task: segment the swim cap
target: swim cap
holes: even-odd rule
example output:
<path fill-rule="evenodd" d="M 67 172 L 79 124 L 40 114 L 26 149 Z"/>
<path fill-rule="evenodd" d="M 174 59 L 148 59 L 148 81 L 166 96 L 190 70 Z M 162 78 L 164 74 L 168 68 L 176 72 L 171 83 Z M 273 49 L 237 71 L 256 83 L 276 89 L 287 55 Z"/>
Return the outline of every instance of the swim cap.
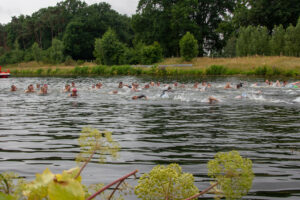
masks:
<path fill-rule="evenodd" d="M 78 89 L 74 88 L 73 87 L 72 92 L 77 92 L 77 90 Z"/>

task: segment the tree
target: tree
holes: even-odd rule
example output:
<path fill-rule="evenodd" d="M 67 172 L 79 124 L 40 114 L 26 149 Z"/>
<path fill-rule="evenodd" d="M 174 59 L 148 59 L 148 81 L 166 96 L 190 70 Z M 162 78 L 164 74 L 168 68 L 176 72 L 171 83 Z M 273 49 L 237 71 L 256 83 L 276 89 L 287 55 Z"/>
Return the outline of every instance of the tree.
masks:
<path fill-rule="evenodd" d="M 101 59 L 101 63 L 105 65 L 117 65 L 121 63 L 121 57 L 125 50 L 125 45 L 119 41 L 117 37 L 115 32 L 111 29 L 108 29 L 108 30 L 103 36 L 99 41 L 99 39 L 95 41 L 95 46 L 94 55 L 96 58 L 96 60 L 100 61 Z"/>
<path fill-rule="evenodd" d="M 285 29 L 291 24 L 296 25 L 298 19 L 300 15 L 300 1 L 296 0 L 288 0 L 290 1 L 282 0 L 238 0 L 238 9 L 235 10 L 234 15 L 234 20 L 236 24 L 236 28 L 243 26 L 253 25 L 254 26 L 266 26 L 270 33 L 274 26 L 282 24 Z"/>
<path fill-rule="evenodd" d="M 250 34 L 250 43 L 248 43 L 250 46 L 250 52 L 247 54 L 254 55 L 269 55 L 269 38 L 268 31 L 266 27 L 262 27 L 258 26 L 253 28 L 251 33 Z"/>
<path fill-rule="evenodd" d="M 285 31 L 282 25 L 278 25 L 280 26 L 275 26 L 272 32 L 271 39 L 270 38 L 270 43 L 271 55 L 278 56 L 280 56 L 284 54 L 285 40 Z"/>
<path fill-rule="evenodd" d="M 223 55 L 226 57 L 235 57 L 236 55 L 236 48 L 237 38 L 234 34 L 230 39 L 228 39 L 225 48 L 224 46 L 224 50 Z"/>
<path fill-rule="evenodd" d="M 13 63 L 17 63 L 23 61 L 24 55 L 24 50 L 23 52 L 20 48 L 20 46 L 17 40 L 16 40 L 14 44 L 14 48 L 11 52 L 11 58 L 10 62 Z"/>
<path fill-rule="evenodd" d="M 154 43 L 152 42 L 157 41 L 161 44 L 165 56 L 178 56 L 179 52 L 179 41 L 182 37 L 188 31 L 194 35 L 198 42 L 199 50 L 199 55 L 204 55 L 209 51 L 220 51 L 223 47 L 224 43 L 220 34 L 216 30 L 221 22 L 232 13 L 235 5 L 234 0 L 225 1 L 215 0 L 208 1 L 206 0 L 193 1 L 189 0 L 176 1 L 162 0 L 140 0 L 137 9 L 137 14 L 133 16 L 132 22 L 136 40 L 140 41 L 148 45 Z"/>
<path fill-rule="evenodd" d="M 187 32 L 182 38 L 180 41 L 179 45 L 180 47 L 180 55 L 185 59 L 183 60 L 189 61 L 198 55 L 198 42 L 193 35 L 189 32 Z"/>
<path fill-rule="evenodd" d="M 50 49 L 49 50 L 49 57 L 51 62 L 55 64 L 62 63 L 64 59 L 64 53 L 63 55 L 64 47 L 63 42 L 57 39 L 53 39 L 52 41 L 52 45 Z"/>
<path fill-rule="evenodd" d="M 253 26 L 249 26 L 247 27 L 241 27 L 239 31 L 239 35 L 237 39 L 236 48 L 236 55 L 239 56 L 248 56 L 249 52 L 250 52 L 249 47 L 251 35 L 251 31 L 252 32 L 254 27 Z"/>
<path fill-rule="evenodd" d="M 86 32 L 87 28 L 85 24 L 79 21 L 73 21 L 68 24 L 66 31 L 64 35 L 63 40 L 65 47 L 65 51 L 67 55 L 71 55 L 75 60 L 84 59 L 90 59 L 93 57 L 92 53 L 94 37 L 87 30 Z"/>
<path fill-rule="evenodd" d="M 161 48 L 159 43 L 158 42 L 154 42 L 152 45 L 144 46 L 143 47 L 141 51 L 141 63 L 144 64 L 151 64 L 159 62 L 163 57 L 162 52 L 162 48 Z"/>
<path fill-rule="evenodd" d="M 38 45 L 36 42 L 32 45 L 32 49 L 31 47 L 33 57 L 36 62 L 40 62 L 42 59 L 42 50 Z"/>

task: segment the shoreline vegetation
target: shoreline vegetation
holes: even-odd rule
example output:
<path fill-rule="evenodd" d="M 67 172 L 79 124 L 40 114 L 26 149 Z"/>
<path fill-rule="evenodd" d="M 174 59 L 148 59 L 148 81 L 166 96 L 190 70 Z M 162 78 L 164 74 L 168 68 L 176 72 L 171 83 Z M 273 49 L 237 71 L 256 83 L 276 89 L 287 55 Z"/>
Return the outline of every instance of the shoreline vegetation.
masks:
<path fill-rule="evenodd" d="M 174 77 L 183 76 L 260 76 L 271 77 L 275 76 L 282 77 L 300 77 L 300 57 L 268 56 L 253 56 L 251 57 L 219 58 L 210 58 L 206 57 L 196 58 L 189 62 L 182 61 L 182 58 L 169 58 L 165 59 L 161 62 L 156 64 L 151 67 L 143 67 L 127 65 L 118 65 L 108 66 L 100 65 L 90 62 L 85 63 L 81 62 L 73 65 L 60 64 L 56 65 L 51 65 L 33 62 L 14 64 L 3 67 L 3 71 L 9 69 L 13 77 L 64 77 L 87 76 L 104 76 L 125 75 L 140 76 L 144 75 L 155 76 L 169 76 Z M 192 67 L 160 67 L 160 65 L 172 65 L 176 64 L 192 64 Z"/>

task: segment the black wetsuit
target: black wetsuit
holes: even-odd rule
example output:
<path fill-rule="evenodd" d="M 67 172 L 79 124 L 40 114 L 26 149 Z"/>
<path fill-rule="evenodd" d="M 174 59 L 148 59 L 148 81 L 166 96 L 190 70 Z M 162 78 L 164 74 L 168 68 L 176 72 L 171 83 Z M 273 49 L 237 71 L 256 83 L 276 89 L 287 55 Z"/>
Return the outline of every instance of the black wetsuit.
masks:
<path fill-rule="evenodd" d="M 139 99 L 144 98 L 148 98 L 144 95 L 141 95 L 137 97 Z"/>

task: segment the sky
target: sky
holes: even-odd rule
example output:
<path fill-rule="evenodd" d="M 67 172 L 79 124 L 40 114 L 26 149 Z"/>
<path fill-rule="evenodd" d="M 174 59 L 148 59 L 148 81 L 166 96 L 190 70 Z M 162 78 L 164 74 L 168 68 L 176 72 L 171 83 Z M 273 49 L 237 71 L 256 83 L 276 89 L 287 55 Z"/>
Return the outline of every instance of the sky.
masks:
<path fill-rule="evenodd" d="M 30 15 L 35 12 L 39 10 L 40 8 L 44 8 L 50 6 L 54 6 L 58 3 L 56 2 L 60 2 L 63 0 L 0 0 L 0 23 L 5 24 L 11 21 L 11 17 L 14 16 L 18 16 L 22 14 L 26 15 Z M 91 4 L 102 2 L 106 2 L 110 4 L 114 10 L 118 11 L 119 13 L 124 14 L 131 15 L 135 13 L 137 6 L 139 0 L 83 0 L 90 5 Z"/>

